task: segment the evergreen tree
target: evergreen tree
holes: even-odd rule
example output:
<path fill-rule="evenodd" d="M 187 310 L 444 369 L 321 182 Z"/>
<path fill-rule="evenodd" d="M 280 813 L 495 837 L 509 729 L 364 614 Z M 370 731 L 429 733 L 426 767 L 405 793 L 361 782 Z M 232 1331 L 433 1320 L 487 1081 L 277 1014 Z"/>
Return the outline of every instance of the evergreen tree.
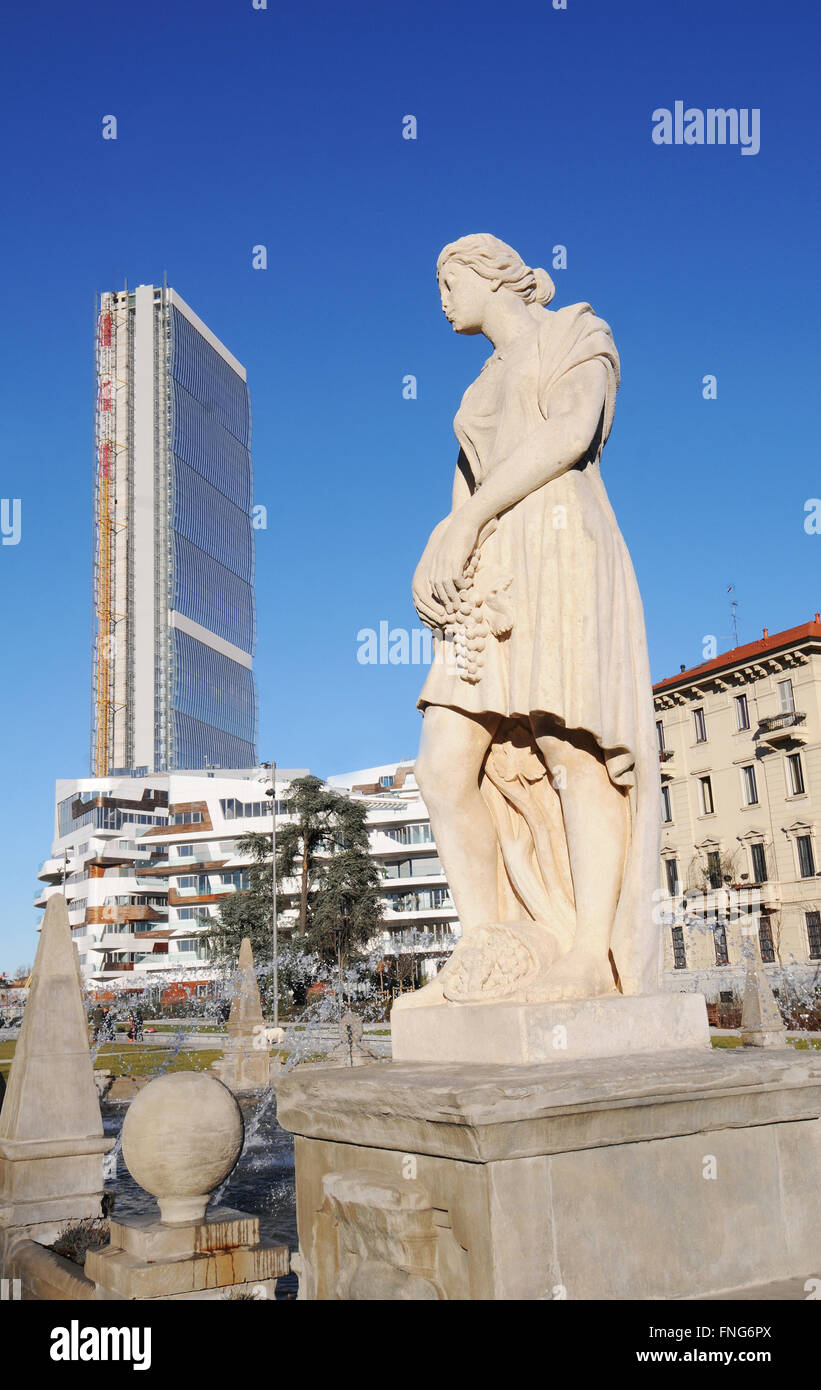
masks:
<path fill-rule="evenodd" d="M 294 818 L 281 826 L 277 838 L 278 873 L 280 880 L 297 878 L 299 885 L 298 920 L 297 930 L 302 936 L 308 931 L 310 895 L 319 874 L 321 852 L 334 837 L 349 798 L 327 788 L 318 777 L 308 776 L 294 780 L 290 785 L 287 796 L 288 815 Z"/>
<path fill-rule="evenodd" d="M 317 886 L 311 900 L 308 927 L 308 940 L 321 959 L 336 962 L 341 996 L 346 962 L 370 942 L 379 931 L 382 921 L 381 878 L 369 852 L 366 805 L 343 796 L 338 805 L 332 828 L 333 839 L 328 856 L 320 863 Z"/>

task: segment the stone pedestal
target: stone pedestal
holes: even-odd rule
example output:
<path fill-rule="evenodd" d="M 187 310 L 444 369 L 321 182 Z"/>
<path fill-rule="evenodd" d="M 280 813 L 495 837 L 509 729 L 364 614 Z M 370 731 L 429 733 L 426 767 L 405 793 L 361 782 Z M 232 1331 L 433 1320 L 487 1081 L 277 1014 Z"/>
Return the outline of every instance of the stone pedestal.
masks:
<path fill-rule="evenodd" d="M 101 1215 L 103 1157 L 116 1141 L 106 1136 L 90 1136 L 66 1140 L 16 1141 L 0 1138 L 0 1240 L 4 1230 L 19 1230 L 27 1237 L 47 1243 L 56 1238 L 61 1228 L 66 1224 Z"/>
<path fill-rule="evenodd" d="M 287 1246 L 275 1246 L 260 1242 L 258 1218 L 226 1208 L 213 1210 L 203 1221 L 173 1226 L 163 1226 L 150 1217 L 135 1217 L 111 1222 L 109 1247 L 86 1255 L 85 1274 L 95 1283 L 97 1300 L 164 1300 L 224 1298 L 230 1293 L 253 1292 L 257 1298 L 274 1298 L 277 1278 L 289 1272 L 289 1252 Z"/>
<path fill-rule="evenodd" d="M 397 1063 L 382 1067 L 291 1074 L 278 1086 L 278 1119 L 296 1138 L 297 1203 L 302 1268 L 301 1299 L 686 1299 L 787 1278 L 821 1276 L 821 1055 L 791 1051 L 697 1049 L 513 1066 Z"/>
<path fill-rule="evenodd" d="M 445 1058 L 454 1063 L 555 1063 L 598 1056 L 613 1057 L 678 1048 L 710 1047 L 710 1038 L 704 997 L 697 993 L 632 996 L 614 995 L 590 999 L 543 1003 L 439 1003 L 393 1010 L 391 1017 L 393 1056 L 395 1062 L 437 1062 Z"/>

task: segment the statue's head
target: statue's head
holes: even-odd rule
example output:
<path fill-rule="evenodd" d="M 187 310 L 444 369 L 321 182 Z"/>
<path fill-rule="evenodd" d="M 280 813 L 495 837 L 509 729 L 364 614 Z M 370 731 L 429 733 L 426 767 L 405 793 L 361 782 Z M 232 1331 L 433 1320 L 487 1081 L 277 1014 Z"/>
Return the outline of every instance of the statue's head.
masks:
<path fill-rule="evenodd" d="M 486 233 L 466 236 L 444 247 L 438 258 L 437 271 L 443 310 L 457 332 L 471 334 L 481 332 L 485 306 L 488 296 L 502 291 L 514 294 L 527 304 L 537 317 L 554 296 L 555 286 L 545 270 L 528 267 L 514 249 L 496 237 Z"/>

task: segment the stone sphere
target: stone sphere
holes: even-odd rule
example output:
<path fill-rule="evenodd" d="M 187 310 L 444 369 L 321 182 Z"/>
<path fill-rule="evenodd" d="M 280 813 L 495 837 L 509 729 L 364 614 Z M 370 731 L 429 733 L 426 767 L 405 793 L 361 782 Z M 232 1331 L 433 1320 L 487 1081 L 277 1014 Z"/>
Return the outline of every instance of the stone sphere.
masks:
<path fill-rule="evenodd" d="M 215 1077 L 207 1073 L 175 1072 L 153 1079 L 131 1102 L 122 1130 L 122 1150 L 125 1163 L 135 1180 L 158 1200 L 163 1224 L 177 1224 L 202 1220 L 211 1193 L 233 1169 L 243 1146 L 244 1127 L 241 1111 L 232 1093 Z"/>

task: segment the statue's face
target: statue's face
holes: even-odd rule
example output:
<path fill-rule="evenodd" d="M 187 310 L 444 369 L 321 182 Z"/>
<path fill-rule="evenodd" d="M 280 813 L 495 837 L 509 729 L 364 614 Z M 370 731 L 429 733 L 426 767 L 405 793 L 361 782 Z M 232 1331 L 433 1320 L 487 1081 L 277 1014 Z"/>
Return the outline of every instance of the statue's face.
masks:
<path fill-rule="evenodd" d="M 459 262 L 449 261 L 444 267 L 440 275 L 439 284 L 443 311 L 457 333 L 476 334 L 482 332 L 485 309 L 491 292 L 490 283 L 469 267 Z"/>

